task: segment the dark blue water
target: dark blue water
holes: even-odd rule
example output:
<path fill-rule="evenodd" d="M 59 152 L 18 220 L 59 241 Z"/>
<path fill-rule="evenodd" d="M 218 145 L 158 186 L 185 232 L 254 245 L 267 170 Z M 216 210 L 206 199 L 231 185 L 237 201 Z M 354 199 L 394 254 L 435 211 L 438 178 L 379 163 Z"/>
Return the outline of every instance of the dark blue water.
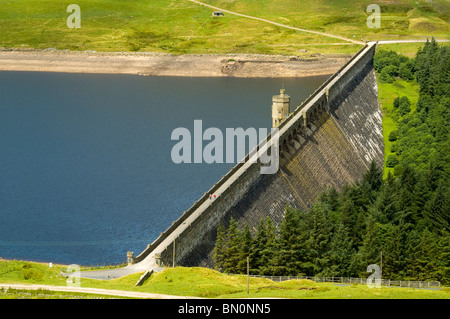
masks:
<path fill-rule="evenodd" d="M 85 265 L 122 263 L 126 260 L 126 251 L 133 251 L 137 255 L 228 171 L 235 164 L 174 164 L 171 159 L 171 150 L 176 141 L 171 141 L 171 132 L 178 127 L 185 127 L 193 131 L 193 119 L 201 119 L 204 127 L 233 128 L 240 127 L 271 128 L 271 100 L 283 84 L 291 98 L 291 110 L 326 80 L 326 76 L 303 79 L 253 79 L 146 77 L 127 75 L 99 75 L 21 72 L 0 72 L 0 257 Z"/>

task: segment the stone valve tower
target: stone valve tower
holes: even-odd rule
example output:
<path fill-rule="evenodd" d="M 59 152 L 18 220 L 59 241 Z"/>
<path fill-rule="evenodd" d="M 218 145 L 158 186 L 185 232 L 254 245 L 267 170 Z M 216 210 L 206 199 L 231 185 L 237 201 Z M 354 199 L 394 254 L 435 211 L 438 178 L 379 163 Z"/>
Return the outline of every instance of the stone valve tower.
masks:
<path fill-rule="evenodd" d="M 273 121 L 272 127 L 275 128 L 277 127 L 288 117 L 290 105 L 290 96 L 285 94 L 285 89 L 280 89 L 280 95 L 277 95 L 273 96 L 272 101 L 272 123 Z"/>

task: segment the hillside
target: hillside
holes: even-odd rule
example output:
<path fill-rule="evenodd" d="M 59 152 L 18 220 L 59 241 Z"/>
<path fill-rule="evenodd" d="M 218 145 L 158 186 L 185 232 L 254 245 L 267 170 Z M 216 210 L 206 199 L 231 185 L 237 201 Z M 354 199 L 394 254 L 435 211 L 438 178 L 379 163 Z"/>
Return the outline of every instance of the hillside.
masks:
<path fill-rule="evenodd" d="M 66 12 L 67 4 L 56 0 L 38 0 L 31 3 L 26 0 L 1 0 L 2 9 L 0 13 L 0 48 L 73 50 L 158 52 L 179 54 L 194 53 L 254 53 L 263 54 L 308 55 L 318 53 L 355 53 L 361 45 L 330 37 L 288 29 L 264 22 L 230 14 L 217 18 L 211 17 L 212 9 L 186 0 L 121 1 L 105 0 L 81 0 L 77 2 L 81 9 L 81 27 L 72 29 L 67 27 L 66 21 L 70 14 Z M 266 19 L 287 25 L 331 34 L 358 40 L 417 38 L 429 36 L 448 38 L 449 4 L 446 0 L 436 0 L 429 4 L 423 1 L 390 1 L 381 3 L 382 20 L 380 29 L 371 29 L 366 26 L 366 20 L 369 15 L 366 10 L 371 1 L 279 0 L 205 1 L 210 4 L 233 11 Z"/>

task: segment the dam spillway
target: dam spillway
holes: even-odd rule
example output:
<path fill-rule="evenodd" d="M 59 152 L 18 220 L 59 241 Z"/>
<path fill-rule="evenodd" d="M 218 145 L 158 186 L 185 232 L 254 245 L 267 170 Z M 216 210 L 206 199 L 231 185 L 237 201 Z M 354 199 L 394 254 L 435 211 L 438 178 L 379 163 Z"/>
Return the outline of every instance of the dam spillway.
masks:
<path fill-rule="evenodd" d="M 231 216 L 240 224 L 248 223 L 250 227 L 255 229 L 262 218 L 270 217 L 275 224 L 279 224 L 283 218 L 286 205 L 305 210 L 313 204 L 316 198 L 324 188 L 332 186 L 339 190 L 345 185 L 359 180 L 367 170 L 372 159 L 382 166 L 384 155 L 381 112 L 378 103 L 377 85 L 373 65 L 373 55 L 377 44 L 369 42 L 336 73 L 332 76 L 292 113 L 279 127 L 280 166 L 277 173 L 264 175 L 260 171 L 260 164 L 247 162 L 238 164 L 233 168 L 201 198 L 138 256 L 129 258 L 129 263 L 141 264 L 147 268 L 155 264 L 162 265 L 195 266 L 213 267 L 212 255 L 219 223 L 227 227 Z M 209 200 L 209 194 L 217 194 L 217 199 Z"/>

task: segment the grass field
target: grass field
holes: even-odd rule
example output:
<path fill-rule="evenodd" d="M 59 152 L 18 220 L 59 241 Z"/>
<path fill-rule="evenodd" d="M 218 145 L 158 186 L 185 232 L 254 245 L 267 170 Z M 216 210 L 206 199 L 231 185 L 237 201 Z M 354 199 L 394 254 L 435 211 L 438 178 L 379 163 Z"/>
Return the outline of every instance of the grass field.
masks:
<path fill-rule="evenodd" d="M 74 50 L 167 52 L 176 54 L 191 53 L 250 53 L 299 55 L 301 49 L 306 49 L 308 54 L 355 53 L 361 46 L 333 38 L 283 28 L 262 22 L 229 14 L 219 18 L 211 17 L 212 9 L 197 5 L 187 0 L 142 0 L 128 1 L 106 0 L 78 0 L 74 2 L 81 7 L 81 28 L 69 29 L 65 22 L 70 13 L 66 12 L 67 4 L 56 0 L 0 0 L 0 47 L 45 49 L 50 48 Z M 380 29 L 371 29 L 366 26 L 366 20 L 369 15 L 365 10 L 372 1 L 290 0 L 242 0 L 238 1 L 222 0 L 205 0 L 205 2 L 237 12 L 268 19 L 288 25 L 352 38 L 368 40 L 379 39 L 418 38 L 431 35 L 448 38 L 450 4 L 444 0 L 433 0 L 431 7 L 423 1 L 385 1 L 381 6 L 382 20 Z"/>
<path fill-rule="evenodd" d="M 376 298 L 391 299 L 395 298 L 410 299 L 450 299 L 450 288 L 435 290 L 404 288 L 369 288 L 365 285 L 354 284 L 345 286 L 341 286 L 329 283 L 317 283 L 307 280 L 292 280 L 281 282 L 275 282 L 264 278 L 250 278 L 250 293 L 247 295 L 247 277 L 243 275 L 227 275 L 205 268 L 192 267 L 188 268 L 178 267 L 174 268 L 168 268 L 161 272 L 153 274 L 141 287 L 133 287 L 141 275 L 140 273 L 109 281 L 87 279 L 81 278 L 81 287 L 134 291 L 185 296 L 212 298 L 302 298 L 325 299 L 368 299 Z M 62 286 L 66 285 L 66 278 L 60 275 L 61 271 L 65 271 L 68 266 L 60 265 L 54 265 L 51 269 L 47 264 L 43 264 L 19 261 L 0 261 L 0 283 L 17 283 L 40 284 Z M 54 292 L 43 290 L 36 291 L 26 290 L 0 290 L 0 299 L 25 298 L 77 298 L 108 297 L 106 296 L 95 296 L 87 294 Z"/>

